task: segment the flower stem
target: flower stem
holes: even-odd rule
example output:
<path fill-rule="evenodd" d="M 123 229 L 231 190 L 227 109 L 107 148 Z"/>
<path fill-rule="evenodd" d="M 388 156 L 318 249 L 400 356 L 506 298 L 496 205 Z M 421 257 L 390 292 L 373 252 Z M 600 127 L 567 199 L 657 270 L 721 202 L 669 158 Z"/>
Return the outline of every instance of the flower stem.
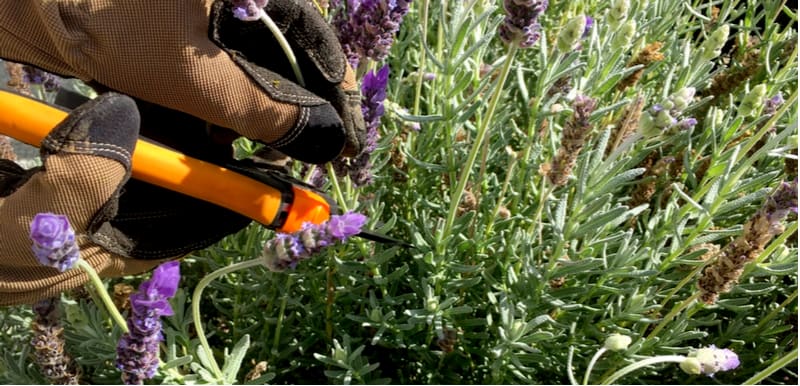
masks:
<path fill-rule="evenodd" d="M 196 331 L 201 344 L 212 366 L 212 370 L 219 381 L 223 379 L 222 373 L 216 361 L 206 338 L 200 316 L 200 299 L 203 291 L 212 281 L 221 276 L 236 271 L 263 264 L 260 258 L 244 261 L 221 268 L 205 276 L 196 286 L 192 296 L 192 316 Z"/>
<path fill-rule="evenodd" d="M 507 56 L 499 77 L 499 79 L 492 96 L 486 114 L 482 120 L 477 132 L 476 137 L 460 176 L 457 186 L 451 193 L 450 204 L 447 219 L 438 241 L 437 249 L 440 254 L 443 253 L 444 245 L 452 229 L 455 220 L 457 209 L 470 176 L 472 167 L 474 166 L 478 154 L 482 147 L 482 144 L 485 139 L 488 127 L 503 91 L 503 86 L 508 76 L 518 48 L 513 44 L 509 46 Z"/>
<path fill-rule="evenodd" d="M 427 52 L 423 51 L 420 53 L 419 64 L 415 88 L 415 93 L 412 113 L 415 115 L 419 115 L 421 92 L 424 76 Z M 427 43 L 428 18 L 427 13 L 428 15 L 429 0 L 423 0 L 420 8 L 421 34 L 420 32 L 421 47 L 425 47 Z"/>
<path fill-rule="evenodd" d="M 796 361 L 798 357 L 798 349 L 796 346 L 791 352 L 785 355 L 771 364 L 770 366 L 756 374 L 744 382 L 743 385 L 752 385 L 759 384 L 766 378 L 782 368 L 787 365 Z"/>
<path fill-rule="evenodd" d="M 685 356 L 675 355 L 664 355 L 644 359 L 638 362 L 636 362 L 621 369 L 612 374 L 601 382 L 600 384 L 605 385 L 611 384 L 620 378 L 638 369 L 655 364 L 662 363 L 682 363 L 686 358 Z"/>
<path fill-rule="evenodd" d="M 89 276 L 90 280 L 96 289 L 109 314 L 120 327 L 123 333 L 128 333 L 129 331 L 127 323 L 120 313 L 116 306 L 114 304 L 104 284 L 93 267 L 82 258 L 78 258 L 74 267 L 81 269 Z"/>
<path fill-rule="evenodd" d="M 297 81 L 300 86 L 305 87 L 305 83 L 295 56 L 290 45 L 281 31 L 268 14 L 262 10 L 260 19 L 272 33 L 275 38 L 284 52 L 291 66 Z"/>
<path fill-rule="evenodd" d="M 343 194 L 335 171 L 332 163 L 328 162 L 326 165 L 326 169 L 329 176 L 332 188 L 333 188 L 335 197 L 337 201 L 343 212 L 348 212 L 348 207 Z"/>
<path fill-rule="evenodd" d="M 573 371 L 573 366 L 574 348 L 571 344 L 568 348 L 567 364 L 567 373 L 569 381 L 571 385 L 578 385 L 577 381 L 575 378 Z"/>
<path fill-rule="evenodd" d="M 272 351 L 273 355 L 278 355 L 278 348 L 280 341 L 280 336 L 284 319 L 284 315 L 289 296 L 290 296 L 289 291 L 291 287 L 293 280 L 293 276 L 289 275 L 287 279 L 286 286 L 286 292 L 281 301 L 278 318 L 275 331 L 275 336 L 273 342 L 273 346 Z"/>
<path fill-rule="evenodd" d="M 583 385 L 588 385 L 590 375 L 592 371 L 594 366 L 598 360 L 607 350 L 605 347 L 601 347 L 592 358 L 589 363 L 586 370 L 583 380 Z"/>

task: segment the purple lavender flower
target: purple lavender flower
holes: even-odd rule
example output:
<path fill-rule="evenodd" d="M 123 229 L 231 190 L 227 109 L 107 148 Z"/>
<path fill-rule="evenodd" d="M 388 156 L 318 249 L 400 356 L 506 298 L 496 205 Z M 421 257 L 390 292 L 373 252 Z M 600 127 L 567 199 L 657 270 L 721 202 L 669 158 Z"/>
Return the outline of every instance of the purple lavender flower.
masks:
<path fill-rule="evenodd" d="M 722 371 L 730 371 L 736 368 L 741 364 L 736 353 L 729 349 L 719 349 L 714 344 L 707 348 L 702 348 L 691 354 L 687 358 L 680 366 L 685 372 L 692 374 L 704 374 L 712 378 L 715 373 Z"/>
<path fill-rule="evenodd" d="M 43 265 L 55 268 L 62 272 L 72 267 L 79 257 L 79 249 L 75 240 L 75 233 L 70 224 L 68 218 L 64 215 L 49 213 L 39 213 L 33 219 L 30 224 L 30 237 L 33 242 L 32 251 L 39 262 Z"/>
<path fill-rule="evenodd" d="M 343 241 L 359 233 L 366 221 L 366 217 L 358 213 L 350 212 L 339 216 L 332 216 L 327 225 L 328 233 L 336 240 Z"/>
<path fill-rule="evenodd" d="M 145 379 L 150 379 L 155 375 L 159 362 L 159 344 L 163 337 L 161 331 L 162 327 L 160 317 L 173 315 L 173 311 L 168 301 L 176 293 L 180 276 L 179 261 L 170 261 L 159 266 L 155 269 L 150 280 L 143 282 L 140 286 L 138 292 L 130 296 L 131 312 L 127 319 L 129 332 L 123 335 L 118 343 L 116 367 L 122 371 L 122 379 L 125 384 L 142 384 Z"/>
<path fill-rule="evenodd" d="M 367 73 L 362 80 L 361 89 L 362 100 L 361 107 L 367 130 L 364 151 L 354 158 L 348 159 L 339 159 L 334 162 L 334 167 L 338 175 L 349 175 L 354 185 L 359 186 L 367 185 L 372 181 L 372 177 L 370 156 L 377 146 L 377 142 L 380 137 L 378 130 L 381 118 L 385 112 L 384 103 L 389 75 L 389 65 L 385 65 L 376 72 L 372 71 Z"/>
<path fill-rule="evenodd" d="M 365 152 L 373 152 L 377 144 L 378 134 L 377 129 L 380 124 L 380 120 L 385 112 L 384 104 L 390 71 L 388 65 L 385 65 L 376 72 L 373 71 L 369 72 L 363 77 L 361 86 L 362 102 L 361 108 L 367 128 L 367 142 L 365 148 Z"/>
<path fill-rule="evenodd" d="M 694 117 L 691 117 L 680 120 L 677 124 L 677 127 L 681 130 L 687 130 L 697 125 L 698 121 Z"/>
<path fill-rule="evenodd" d="M 31 85 L 40 85 L 48 92 L 53 92 L 57 90 L 61 82 L 61 78 L 54 74 L 50 73 L 29 65 L 24 65 L 22 68 L 24 73 L 23 78 L 24 81 Z"/>
<path fill-rule="evenodd" d="M 376 61 L 381 61 L 386 57 L 394 41 L 394 36 L 399 29 L 404 17 L 408 13 L 410 0 L 347 0 L 345 9 L 335 14 L 332 22 L 338 33 L 340 43 L 352 67 L 357 68 L 362 58 L 366 57 Z"/>
<path fill-rule="evenodd" d="M 781 227 L 780 222 L 787 216 L 790 211 L 796 213 L 798 212 L 798 181 L 795 180 L 790 183 L 784 181 L 766 201 L 760 210 L 770 222 L 771 228 L 777 227 Z M 782 233 L 781 229 L 774 234 Z"/>
<path fill-rule="evenodd" d="M 782 94 L 783 93 L 779 93 L 765 101 L 764 114 L 770 116 L 774 114 L 777 110 L 785 101 Z"/>
<path fill-rule="evenodd" d="M 232 12 L 235 18 L 245 21 L 252 21 L 259 20 L 263 13 L 263 8 L 267 6 L 268 0 L 231 0 L 233 5 Z"/>
<path fill-rule="evenodd" d="M 533 46 L 540 37 L 540 32 L 541 27 L 538 22 L 538 18 L 547 8 L 550 3 L 546 0 L 504 0 L 503 4 L 507 15 L 502 23 L 499 27 L 500 38 L 507 44 L 516 44 L 521 48 L 528 48 Z"/>
<path fill-rule="evenodd" d="M 594 23 L 594 19 L 593 18 L 589 16 L 585 16 L 585 27 L 582 35 L 582 39 L 588 37 L 590 33 Z"/>
<path fill-rule="evenodd" d="M 293 234 L 279 234 L 265 244 L 262 256 L 267 267 L 272 271 L 278 272 L 290 268 L 295 268 L 299 261 L 307 259 L 319 252 L 324 248 L 332 245 L 336 242 L 342 242 L 359 233 L 366 221 L 366 217 L 360 213 L 349 212 L 342 215 L 333 215 L 327 222 L 317 225 L 310 223 L 304 223 L 300 231 Z"/>

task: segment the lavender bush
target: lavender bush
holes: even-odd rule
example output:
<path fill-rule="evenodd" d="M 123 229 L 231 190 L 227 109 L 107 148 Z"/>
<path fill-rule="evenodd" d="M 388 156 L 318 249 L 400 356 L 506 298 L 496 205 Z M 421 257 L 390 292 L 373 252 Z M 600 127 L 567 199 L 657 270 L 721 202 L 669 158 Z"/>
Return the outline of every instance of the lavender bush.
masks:
<path fill-rule="evenodd" d="M 374 146 L 364 167 L 373 181 L 357 187 L 349 177 L 328 175 L 321 183 L 346 209 L 366 215 L 365 226 L 412 242 L 414 250 L 355 239 L 306 254 L 298 236 L 278 236 L 256 224 L 182 260 L 180 287 L 170 304 L 174 314 L 163 319 L 160 363 L 150 383 L 276 383 L 557 384 L 610 383 L 633 384 L 797 384 L 797 19 L 788 2 L 590 0 L 582 2 L 510 1 L 347 1 L 315 1 L 327 14 L 358 67 L 358 77 L 389 67 L 382 117 L 378 114 Z M 65 347 L 81 370 L 81 383 L 120 383 L 120 374 L 113 364 L 120 335 L 90 297 L 76 293 L 62 298 Z M 0 381 L 38 384 L 47 381 L 31 362 L 31 307 L 10 307 L 0 313 Z M 209 272 L 261 258 L 266 246 L 270 256 L 287 257 L 277 273 L 260 266 L 229 272 L 212 281 L 195 303 L 188 297 Z M 189 310 L 199 306 L 202 341 Z M 142 279 L 132 277 L 110 282 L 135 285 Z M 296 177 L 305 178 L 308 170 L 295 164 Z"/>

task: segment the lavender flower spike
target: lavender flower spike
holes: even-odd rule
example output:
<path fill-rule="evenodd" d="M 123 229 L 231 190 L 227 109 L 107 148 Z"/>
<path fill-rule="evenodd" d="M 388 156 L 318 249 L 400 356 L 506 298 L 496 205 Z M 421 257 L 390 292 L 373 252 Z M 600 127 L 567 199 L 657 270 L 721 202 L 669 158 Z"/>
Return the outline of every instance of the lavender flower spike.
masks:
<path fill-rule="evenodd" d="M 259 20 L 263 12 L 263 8 L 267 6 L 268 0 L 231 0 L 233 6 L 232 11 L 235 18 L 245 21 L 252 21 Z"/>
<path fill-rule="evenodd" d="M 691 354 L 687 358 L 684 362 L 680 364 L 681 369 L 690 374 L 704 374 L 713 377 L 715 373 L 723 371 L 729 371 L 736 368 L 741 364 L 736 353 L 729 349 L 720 349 L 713 345 L 707 348 L 702 348 Z"/>
<path fill-rule="evenodd" d="M 336 13 L 332 22 L 338 33 L 339 40 L 352 68 L 358 68 L 360 62 L 366 57 L 378 62 L 383 60 L 387 55 L 394 41 L 394 36 L 398 31 L 404 17 L 408 13 L 410 0 L 347 0 L 346 8 Z M 331 9 L 335 8 L 333 3 Z"/>
<path fill-rule="evenodd" d="M 79 249 L 75 240 L 75 233 L 70 224 L 67 216 L 50 213 L 39 213 L 33 219 L 30 224 L 30 237 L 33 242 L 32 251 L 39 262 L 43 265 L 55 268 L 62 272 L 72 267 L 79 257 Z"/>
<path fill-rule="evenodd" d="M 539 39 L 541 26 L 538 22 L 538 18 L 547 8 L 550 3 L 546 0 L 504 0 L 503 3 L 506 14 L 504 21 L 499 27 L 500 38 L 507 44 L 516 44 L 521 48 L 528 48 L 533 46 Z"/>
<path fill-rule="evenodd" d="M 317 225 L 310 223 L 303 224 L 302 229 L 294 234 L 279 234 L 265 244 L 262 256 L 265 264 L 271 271 L 279 272 L 289 268 L 293 268 L 301 261 L 309 258 L 326 247 L 333 245 L 337 241 L 342 242 L 359 233 L 366 221 L 366 217 L 360 213 L 349 212 L 342 215 L 333 215 L 327 222 Z"/>
<path fill-rule="evenodd" d="M 127 323 L 130 332 L 123 335 L 118 343 L 116 367 L 122 371 L 122 379 L 125 384 L 142 384 L 145 379 L 150 379 L 155 375 L 159 362 L 159 344 L 163 337 L 161 330 L 162 326 L 160 317 L 172 315 L 173 311 L 168 301 L 176 293 L 180 276 L 179 261 L 171 261 L 160 265 L 155 269 L 150 280 L 143 282 L 140 286 L 138 292 L 130 296 L 131 310 Z"/>

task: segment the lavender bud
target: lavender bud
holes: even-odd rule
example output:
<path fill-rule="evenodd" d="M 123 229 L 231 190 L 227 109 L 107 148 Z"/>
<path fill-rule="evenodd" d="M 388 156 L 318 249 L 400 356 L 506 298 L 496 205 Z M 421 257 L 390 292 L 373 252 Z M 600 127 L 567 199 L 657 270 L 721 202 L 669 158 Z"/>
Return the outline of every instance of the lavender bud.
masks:
<path fill-rule="evenodd" d="M 767 89 L 765 84 L 759 84 L 752 89 L 743 99 L 738 108 L 738 114 L 744 116 L 755 116 L 760 110 L 763 105 Z"/>
<path fill-rule="evenodd" d="M 621 23 L 627 19 L 630 5 L 630 0 L 616 0 L 609 11 L 607 23 L 614 29 L 618 28 Z"/>
<path fill-rule="evenodd" d="M 780 92 L 771 98 L 767 99 L 764 105 L 764 109 L 763 114 L 769 116 L 774 115 L 777 110 L 782 106 L 785 101 L 783 97 L 781 92 Z"/>
<path fill-rule="evenodd" d="M 292 234 L 279 234 L 265 244 L 262 255 L 265 266 L 272 271 L 278 272 L 289 268 L 293 268 L 301 261 L 309 258 L 324 248 L 333 245 L 335 241 L 343 242 L 347 239 L 359 233 L 366 221 L 366 217 L 358 213 L 349 212 L 342 215 L 332 215 L 327 222 L 317 225 L 309 223 L 304 224 L 299 232 Z"/>
<path fill-rule="evenodd" d="M 621 351 L 626 350 L 631 343 L 632 342 L 632 338 L 628 336 L 615 333 L 611 335 L 606 339 L 604 343 L 604 347 L 608 350 L 613 351 Z"/>
<path fill-rule="evenodd" d="M 624 49 L 628 47 L 633 39 L 636 33 L 637 24 L 636 20 L 632 19 L 626 22 L 619 27 L 616 32 L 612 40 L 612 46 L 614 50 L 620 49 Z"/>
<path fill-rule="evenodd" d="M 729 349 L 721 349 L 717 348 L 713 345 L 707 348 L 702 348 L 691 354 L 687 358 L 684 362 L 680 364 L 681 369 L 690 374 L 705 374 L 712 378 L 715 373 L 723 371 L 729 371 L 736 368 L 741 364 L 736 353 Z"/>
<path fill-rule="evenodd" d="M 579 41 L 586 26 L 586 16 L 578 16 L 569 20 L 563 27 L 558 37 L 557 44 L 559 50 L 563 52 L 567 52 L 573 49 L 573 48 Z"/>
<path fill-rule="evenodd" d="M 723 47 L 729 36 L 730 28 L 728 24 L 723 24 L 709 36 L 709 38 L 702 44 L 700 55 L 703 60 L 711 60 L 719 56 Z"/>
<path fill-rule="evenodd" d="M 33 242 L 32 251 L 39 262 L 43 265 L 55 268 L 62 272 L 72 267 L 79 257 L 79 249 L 75 240 L 75 233 L 70 224 L 68 219 L 65 215 L 61 215 L 50 213 L 38 213 L 30 223 L 30 237 Z"/>
<path fill-rule="evenodd" d="M 233 5 L 232 12 L 235 18 L 245 21 L 255 21 L 260 19 L 264 13 L 263 8 L 267 6 L 268 0 L 231 0 Z"/>

